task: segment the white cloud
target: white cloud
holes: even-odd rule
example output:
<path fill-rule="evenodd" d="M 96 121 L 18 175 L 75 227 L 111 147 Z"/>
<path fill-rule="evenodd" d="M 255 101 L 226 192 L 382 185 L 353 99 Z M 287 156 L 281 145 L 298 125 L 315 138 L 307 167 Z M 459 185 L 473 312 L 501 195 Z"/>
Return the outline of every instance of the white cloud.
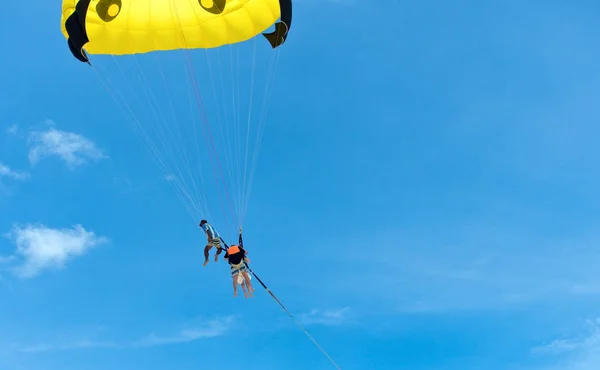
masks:
<path fill-rule="evenodd" d="M 96 145 L 95 143 L 81 135 L 69 132 L 63 131 L 51 127 L 45 131 L 35 131 L 30 134 L 31 147 L 29 153 L 29 161 L 34 166 L 42 157 L 51 156 L 57 156 L 64 160 L 68 166 L 72 168 L 85 163 L 90 160 L 95 161 L 108 158 Z"/>
<path fill-rule="evenodd" d="M 27 225 L 23 227 L 15 225 L 8 235 L 16 245 L 15 259 L 18 263 L 14 270 L 17 275 L 24 278 L 36 277 L 42 270 L 63 268 L 69 260 L 82 255 L 93 247 L 108 241 L 105 237 L 96 236 L 94 232 L 86 231 L 81 225 L 77 225 L 71 229 L 54 229 L 41 225 Z"/>
<path fill-rule="evenodd" d="M 0 177 L 5 177 L 10 178 L 16 180 L 25 180 L 29 178 L 29 174 L 24 172 L 11 170 L 9 167 L 4 164 L 0 162 Z"/>
<path fill-rule="evenodd" d="M 214 338 L 226 334 L 230 329 L 234 319 L 233 316 L 226 316 L 207 321 L 197 322 L 179 330 L 171 334 L 160 334 L 152 333 L 138 340 L 118 342 L 112 341 L 84 340 L 74 340 L 69 342 L 57 343 L 52 343 L 44 342 L 35 345 L 22 347 L 21 352 L 41 352 L 62 351 L 97 348 L 138 348 L 187 343 L 203 339 Z"/>
<path fill-rule="evenodd" d="M 303 324 L 308 325 L 312 324 L 332 326 L 333 325 L 339 325 L 347 322 L 350 317 L 351 310 L 348 306 L 344 308 L 335 310 L 318 310 L 314 309 L 307 313 L 298 315 L 299 319 Z"/>

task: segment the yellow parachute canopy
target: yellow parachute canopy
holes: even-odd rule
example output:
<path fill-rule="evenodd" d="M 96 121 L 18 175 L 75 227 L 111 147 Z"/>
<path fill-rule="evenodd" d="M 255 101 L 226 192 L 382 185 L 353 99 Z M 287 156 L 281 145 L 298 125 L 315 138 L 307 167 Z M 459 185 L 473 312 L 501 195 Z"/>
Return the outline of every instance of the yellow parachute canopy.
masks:
<path fill-rule="evenodd" d="M 62 0 L 62 31 L 75 55 L 81 53 L 83 48 L 90 54 L 107 54 L 118 55 L 142 53 L 158 50 L 209 48 L 246 41 L 264 31 L 276 22 L 289 1 L 272 0 L 73 0 Z M 286 34 L 290 23 L 282 19 L 286 26 L 281 31 Z M 277 41 L 275 47 L 285 41 L 285 35 L 281 41 Z"/>
<path fill-rule="evenodd" d="M 292 21 L 292 0 L 62 0 L 61 28 L 73 57 L 89 65 L 134 130 L 148 150 L 192 218 L 215 219 L 211 199 L 219 199 L 222 222 L 236 230 L 242 227 L 246 214 L 265 126 L 280 54 L 279 46 L 285 43 Z M 212 170 L 214 185 L 203 179 L 205 170 Z M 259 45 L 259 39 L 261 34 L 269 42 Z M 94 65 L 88 60 L 88 54 L 94 54 Z M 202 92 L 211 90 L 212 94 L 203 96 Z M 184 69 L 177 68 L 180 61 Z"/>

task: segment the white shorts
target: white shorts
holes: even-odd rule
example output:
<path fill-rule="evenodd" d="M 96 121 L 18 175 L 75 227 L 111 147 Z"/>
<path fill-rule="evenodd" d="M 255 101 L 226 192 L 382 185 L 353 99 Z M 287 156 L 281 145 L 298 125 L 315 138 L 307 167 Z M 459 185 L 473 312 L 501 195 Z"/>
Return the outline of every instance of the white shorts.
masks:
<path fill-rule="evenodd" d="M 207 246 L 221 248 L 221 242 L 220 238 L 213 238 L 215 239 L 211 239 L 207 244 Z"/>

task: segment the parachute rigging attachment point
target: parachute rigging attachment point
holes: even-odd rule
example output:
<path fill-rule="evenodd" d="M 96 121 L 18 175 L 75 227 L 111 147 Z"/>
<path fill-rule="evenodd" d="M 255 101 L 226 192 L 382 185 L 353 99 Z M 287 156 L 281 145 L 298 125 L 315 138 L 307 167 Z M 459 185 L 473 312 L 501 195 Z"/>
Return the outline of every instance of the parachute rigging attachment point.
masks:
<path fill-rule="evenodd" d="M 270 33 L 263 33 L 263 36 L 268 40 L 272 47 L 274 49 L 282 45 L 285 41 L 287 37 L 288 28 L 286 24 L 281 22 L 275 24 L 275 30 Z"/>
<path fill-rule="evenodd" d="M 240 230 L 238 240 L 238 245 L 243 248 L 242 232 L 242 231 L 241 227 Z"/>
<path fill-rule="evenodd" d="M 280 22 L 275 24 L 275 30 L 270 33 L 263 33 L 262 35 L 268 40 L 272 47 L 274 49 L 282 45 L 286 41 L 288 34 L 292 21 L 292 0 L 279 0 L 280 10 Z"/>
<path fill-rule="evenodd" d="M 86 14 L 91 0 L 81 0 L 76 4 L 74 12 L 65 20 L 65 29 L 68 35 L 68 45 L 71 52 L 75 58 L 82 62 L 89 64 L 89 60 L 83 48 L 85 44 L 89 42 L 89 39 L 87 35 L 86 24 Z"/>

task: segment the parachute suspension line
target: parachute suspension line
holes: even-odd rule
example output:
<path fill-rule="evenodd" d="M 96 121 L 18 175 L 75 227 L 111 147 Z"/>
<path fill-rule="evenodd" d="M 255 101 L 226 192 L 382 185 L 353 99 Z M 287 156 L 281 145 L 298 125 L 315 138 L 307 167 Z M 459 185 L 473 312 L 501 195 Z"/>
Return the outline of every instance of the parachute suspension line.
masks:
<path fill-rule="evenodd" d="M 227 99 L 225 95 L 225 84 L 223 80 L 223 69 L 221 63 L 221 59 L 220 54 L 221 48 L 216 48 L 217 55 L 218 65 L 220 80 L 221 90 L 221 94 L 223 101 L 225 121 L 226 125 L 225 130 L 226 128 L 225 136 L 221 138 L 226 145 L 229 155 L 229 159 L 227 160 L 230 173 L 230 183 L 234 182 L 235 175 L 234 174 L 235 172 L 233 162 L 234 164 L 234 151 L 232 148 L 231 140 L 227 140 L 226 137 L 230 137 L 230 128 L 228 116 L 227 111 Z M 235 128 L 235 124 L 233 121 L 232 124 Z"/>
<path fill-rule="evenodd" d="M 255 79 L 256 59 L 256 39 L 255 37 L 253 44 L 252 71 L 251 76 L 250 93 L 248 113 L 247 128 L 244 162 L 243 185 L 241 190 L 239 203 L 240 227 L 243 227 L 245 217 L 244 210 L 243 212 L 246 201 L 244 196 L 246 192 L 247 172 L 248 156 L 248 152 L 250 136 L 250 128 L 252 113 L 252 106 L 254 86 Z"/>
<path fill-rule="evenodd" d="M 188 206 L 188 208 L 192 208 L 194 211 L 191 215 L 192 218 L 196 218 L 198 213 L 202 213 L 198 207 L 198 203 L 195 198 L 190 192 L 183 175 L 179 167 L 172 151 L 166 140 L 166 137 L 159 123 L 160 123 L 156 110 L 148 98 L 149 94 L 146 90 L 149 90 L 149 87 L 143 85 L 143 89 L 151 109 L 155 116 L 155 120 L 149 119 L 147 120 L 158 138 L 159 143 L 162 145 L 164 151 L 169 154 L 172 164 L 171 166 L 163 159 L 168 173 L 166 177 L 170 182 L 174 182 L 184 197 L 184 201 Z M 128 83 L 131 91 L 130 95 L 134 96 L 140 106 L 142 106 L 135 89 L 131 88 L 131 85 L 123 69 L 117 60 L 113 55 L 113 60 L 120 72 L 122 79 Z M 140 82 L 146 77 L 140 77 L 139 73 L 143 71 L 134 55 L 134 60 L 137 66 L 136 73 Z M 160 157 L 160 151 L 156 150 L 157 153 Z M 148 141 L 152 142 L 152 140 L 148 136 Z M 175 166 L 175 171 L 170 167 Z"/>
<path fill-rule="evenodd" d="M 239 164 L 238 166 L 239 158 L 239 116 L 236 107 L 236 77 L 234 71 L 234 55 L 233 47 L 229 44 L 229 58 L 231 93 L 231 108 L 233 123 L 233 129 L 234 153 L 234 160 L 233 162 L 235 178 L 231 182 L 232 192 L 236 197 L 236 188 L 240 189 L 239 188 Z"/>
<path fill-rule="evenodd" d="M 152 127 L 164 149 L 170 156 L 172 163 L 176 171 L 171 170 L 171 166 L 167 165 L 169 172 L 168 179 L 171 183 L 175 179 L 177 185 L 188 200 L 188 202 L 195 212 L 192 216 L 193 220 L 197 220 L 198 216 L 207 212 L 202 210 L 203 203 L 199 201 L 199 196 L 197 192 L 192 192 L 175 158 L 176 156 L 173 152 L 171 147 L 175 146 L 176 152 L 181 158 L 180 145 L 169 145 L 168 140 L 169 136 L 165 134 L 161 126 L 157 125 Z M 151 96 L 152 100 L 147 99 L 152 111 L 155 113 L 159 106 L 153 93 L 147 82 L 145 75 L 135 55 L 132 57 L 137 67 L 136 72 L 140 81 L 147 98 Z M 117 60 L 113 57 L 114 60 L 121 72 L 123 79 L 127 81 L 127 78 Z M 169 125 L 162 119 L 171 137 L 174 137 Z M 187 160 L 184 162 L 191 177 L 191 171 Z M 137 98 L 136 92 L 132 88 L 132 95 Z M 160 122 L 157 117 L 155 121 L 149 120 L 150 123 Z M 168 98 L 172 104 L 169 93 L 167 92 Z"/>
<path fill-rule="evenodd" d="M 198 142 L 198 136 L 196 128 L 196 115 L 194 114 L 193 103 L 193 98 L 191 92 L 191 86 L 189 78 L 185 78 L 186 84 L 188 88 L 186 89 L 187 93 L 190 112 L 190 116 L 192 121 L 192 125 L 194 133 L 194 142 L 196 150 L 196 154 L 199 168 L 200 168 L 200 177 L 203 189 L 207 189 L 206 188 L 203 174 L 202 163 L 200 157 L 200 146 Z M 209 210 L 208 214 L 210 219 L 212 219 L 212 210 L 205 190 L 203 196 L 204 194 L 204 200 Z M 187 72 L 184 67 L 184 75 L 187 76 Z"/>
<path fill-rule="evenodd" d="M 232 148 L 232 140 L 226 140 L 231 136 L 235 137 L 236 122 L 235 121 L 235 96 L 233 90 L 231 96 L 231 100 L 225 96 L 225 84 L 223 80 L 223 69 L 221 63 L 221 47 L 215 49 L 217 56 L 217 62 L 219 79 L 221 90 L 220 96 L 222 98 L 223 114 L 225 118 L 225 132 L 223 129 L 223 125 L 221 121 L 219 121 L 219 125 L 222 143 L 221 147 L 224 148 L 225 163 L 229 178 L 228 183 L 232 185 L 232 192 L 233 202 L 237 205 L 238 201 L 233 184 L 236 184 L 235 158 L 236 148 Z M 215 101 L 219 101 L 216 91 L 209 54 L 206 50 L 206 56 L 212 83 Z M 228 112 L 232 112 L 232 117 L 231 128 L 230 128 Z M 231 82 L 232 90 L 234 85 L 233 80 L 234 77 L 232 73 L 231 77 L 232 81 Z M 232 107 L 229 109 L 227 101 L 232 101 Z M 219 112 L 221 104 L 218 104 Z M 231 210 L 235 212 L 235 208 Z M 218 116 L 220 116 L 220 111 Z"/>
<path fill-rule="evenodd" d="M 160 113 L 159 105 L 156 98 L 140 65 L 135 54 L 133 56 L 138 73 L 138 77 L 144 86 L 144 91 L 152 108 L 153 112 L 159 112 L 156 115 L 164 125 L 168 134 L 168 136 L 159 124 L 158 128 L 160 132 L 160 138 L 164 140 L 165 144 L 171 154 L 175 167 L 188 193 L 191 193 L 191 198 L 194 204 L 194 208 L 198 208 L 199 200 L 197 197 L 198 190 L 193 179 L 185 151 L 181 152 L 182 145 L 182 141 L 180 136 L 180 142 L 176 145 L 167 145 L 169 141 L 174 142 L 174 135 L 170 127 L 170 126 Z M 183 173 L 177 164 L 182 158 L 183 160 L 184 170 L 186 168 L 194 186 L 196 191 L 194 192 L 190 189 Z M 172 103 L 169 92 L 165 90 L 167 94 L 167 99 L 172 109 Z M 171 150 L 171 146 L 175 146 L 175 153 Z M 173 111 L 174 120 L 177 121 L 177 120 Z M 161 69 L 161 75 L 165 73 Z"/>
<path fill-rule="evenodd" d="M 206 115 L 202 113 L 204 109 L 202 99 L 199 90 L 197 79 L 185 38 L 185 34 L 183 32 L 182 25 L 178 10 L 173 1 L 170 2 L 172 8 L 175 8 L 176 17 L 180 26 L 180 31 L 183 43 L 184 43 L 184 52 L 187 57 L 187 66 L 188 72 L 191 78 L 199 114 L 203 119 L 204 126 L 207 130 L 212 150 L 219 172 L 222 184 L 229 206 L 233 209 L 223 174 L 218 154 L 215 147 L 214 142 L 208 121 Z M 222 202 L 221 196 L 220 195 L 221 205 L 227 226 L 229 223 L 227 219 L 225 208 Z M 234 212 L 232 216 L 234 224 L 238 224 Z M 215 177 L 218 177 L 216 172 L 213 165 L 213 170 Z"/>
<path fill-rule="evenodd" d="M 141 68 L 134 54 L 133 58 L 136 65 L 136 75 L 139 81 L 142 85 L 142 89 L 148 105 L 155 119 L 148 119 L 148 122 L 155 123 L 159 123 L 152 127 L 157 136 L 160 140 L 162 146 L 170 156 L 171 161 L 175 164 L 175 169 L 179 175 L 184 186 L 185 184 L 184 178 L 179 168 L 175 159 L 175 155 L 166 141 L 166 136 L 159 122 L 164 121 L 157 112 L 157 108 L 155 108 L 155 99 L 151 100 L 148 92 L 149 88 L 144 77 L 140 76 Z M 113 60 L 117 66 L 124 80 L 128 82 L 127 76 L 118 62 L 113 56 Z M 139 100 L 137 94 L 131 94 L 136 97 L 136 99 L 139 105 L 142 106 L 142 104 Z M 132 87 L 131 91 L 135 91 Z M 192 203 L 195 200 L 191 199 Z"/>
<path fill-rule="evenodd" d="M 239 227 L 243 227 L 250 191 L 248 185 L 252 182 L 254 171 L 249 170 L 255 168 L 259 153 L 255 150 L 260 147 L 264 133 L 266 116 L 265 107 L 270 100 L 273 88 L 278 56 L 281 50 L 276 49 L 271 55 L 265 80 L 264 95 L 262 101 L 262 111 L 254 107 L 255 103 L 257 68 L 257 38 L 253 38 L 252 43 L 252 63 L 242 63 L 242 46 L 250 44 L 229 45 L 229 50 L 224 52 L 220 48 L 216 48 L 213 54 L 205 51 L 213 94 L 218 106 L 217 114 L 222 142 L 219 147 L 223 152 L 230 186 L 229 190 L 235 205 L 235 210 L 239 223 Z M 248 99 L 241 99 L 242 91 L 242 81 L 246 69 L 250 69 L 250 74 L 247 83 L 250 88 Z M 242 111 L 242 105 L 248 103 L 247 113 Z M 229 85 L 231 90 L 226 94 L 224 85 Z M 225 63 L 224 69 L 222 63 L 226 57 L 230 59 Z M 216 56 L 217 60 L 212 62 L 210 56 Z M 254 110 L 258 111 L 257 118 L 253 117 Z M 253 127 L 254 122 L 257 129 L 255 134 Z M 222 54 L 228 54 L 222 59 Z M 225 108 L 221 114 L 221 107 Z M 231 77 L 230 81 L 224 80 Z M 218 72 L 218 76 L 213 75 Z M 219 86 L 221 91 L 217 91 Z M 250 137 L 254 135 L 256 139 Z"/>
<path fill-rule="evenodd" d="M 235 211 L 239 219 L 240 210 L 241 190 L 242 179 L 241 174 L 241 161 L 240 157 L 241 149 L 241 120 L 240 109 L 241 105 L 240 92 L 240 64 L 239 49 L 241 45 L 234 46 L 229 44 L 229 68 L 231 91 L 231 108 L 233 124 L 233 139 L 229 142 L 233 141 L 234 153 L 234 159 L 232 163 L 234 175 L 231 180 L 231 190 L 234 197 Z"/>
<path fill-rule="evenodd" d="M 240 50 L 244 44 L 229 45 L 229 50 L 224 54 L 227 54 L 229 66 L 222 68 L 221 48 L 216 48 L 217 60 L 217 64 L 219 71 L 221 91 L 221 96 L 223 99 L 223 106 L 230 106 L 223 111 L 226 118 L 231 114 L 231 128 L 227 120 L 226 135 L 222 136 L 224 151 L 226 155 L 229 172 L 230 183 L 230 189 L 235 206 L 235 212 L 239 221 L 242 207 L 244 189 L 242 185 L 246 182 L 242 169 L 243 161 L 242 156 L 247 150 L 241 146 L 247 141 L 249 132 L 247 132 L 246 140 L 243 139 L 243 135 L 246 130 L 242 126 L 243 118 L 241 110 L 242 104 L 241 94 L 242 70 L 240 63 Z M 225 97 L 225 86 L 223 74 L 230 78 L 229 84 L 231 90 Z M 251 78 L 254 79 L 254 74 L 255 68 L 253 68 Z M 256 38 L 253 39 L 254 48 L 256 48 Z M 252 106 L 250 98 L 250 108 Z M 207 60 L 209 60 L 207 51 Z M 254 91 L 251 89 L 250 94 Z"/>
<path fill-rule="evenodd" d="M 198 214 L 202 214 L 198 207 L 199 201 L 193 192 L 190 195 L 189 187 L 181 170 L 177 164 L 176 156 L 167 142 L 168 137 L 160 124 L 162 122 L 166 127 L 167 131 L 172 138 L 174 136 L 164 118 L 158 112 L 158 104 L 155 96 L 147 81 L 147 79 L 135 55 L 132 56 L 136 66 L 136 74 L 140 83 L 150 109 L 154 116 L 154 120 L 150 119 L 149 122 L 154 123 L 154 130 L 162 145 L 170 156 L 173 165 L 176 171 L 175 177 L 169 165 L 167 166 L 171 174 L 170 178 L 178 178 L 179 185 L 188 199 L 196 213 L 196 219 Z M 113 60 L 121 72 L 123 79 L 127 81 L 127 77 L 118 61 L 113 56 Z M 181 157 L 180 147 L 176 145 L 177 154 Z M 131 94 L 137 98 L 137 94 Z M 187 160 L 183 162 L 187 165 Z"/>
<path fill-rule="evenodd" d="M 199 89 L 197 85 L 197 80 L 195 74 L 193 71 L 193 67 L 191 67 L 191 58 L 187 49 L 185 51 L 187 58 L 186 64 L 189 76 L 192 82 L 192 87 L 198 112 L 198 116 L 199 115 L 206 129 L 210 134 L 209 124 L 202 106 L 199 102 Z M 226 224 L 228 230 L 230 230 L 229 222 L 227 217 L 227 213 L 224 206 L 221 194 L 221 190 L 218 185 L 219 185 L 219 181 L 218 177 L 217 172 L 215 168 L 214 162 L 212 162 L 213 173 L 219 194 L 219 198 L 222 210 Z M 213 152 L 209 151 L 209 155 L 214 154 L 215 162 L 216 160 L 218 164 L 218 158 L 214 149 L 214 142 L 212 146 Z M 209 138 L 205 134 L 205 139 L 209 145 Z M 227 190 L 225 187 L 225 193 Z"/>
<path fill-rule="evenodd" d="M 205 48 L 205 53 L 208 67 L 211 84 L 213 91 L 213 97 L 215 101 L 215 105 L 217 106 L 217 119 L 219 126 L 222 142 L 225 144 L 230 144 L 230 142 L 225 139 L 226 135 L 223 130 L 223 119 L 221 119 L 220 104 L 214 79 L 213 72 L 209 56 L 208 50 Z M 228 150 L 225 151 L 225 161 L 227 165 L 227 169 L 229 173 L 229 178 L 231 183 L 233 177 L 233 172 L 231 164 L 232 162 L 231 158 L 232 158 L 230 146 L 224 145 Z M 226 131 L 228 128 L 228 119 L 227 114 L 225 108 L 223 113 Z M 217 73 L 220 77 L 221 87 L 221 91 L 223 95 L 224 93 L 222 75 L 221 73 Z M 217 47 L 217 52 L 219 50 Z M 220 63 L 219 68 L 220 70 Z"/>
<path fill-rule="evenodd" d="M 159 141 L 165 150 L 170 156 L 175 168 L 174 172 L 171 168 L 160 155 L 153 142 L 139 125 L 139 131 L 143 132 L 145 141 L 160 160 L 167 171 L 166 178 L 170 180 L 171 185 L 183 195 L 183 199 L 178 195 L 180 199 L 187 209 L 193 219 L 197 220 L 199 214 L 207 213 L 201 210 L 203 203 L 198 201 L 196 197 L 191 195 L 182 173 L 174 159 L 174 155 L 170 147 L 166 142 L 167 137 L 160 126 L 156 127 L 152 127 L 157 135 L 160 130 L 161 135 L 158 135 Z M 156 110 L 149 97 L 153 92 L 148 93 L 149 87 L 143 83 L 146 79 L 142 69 L 134 55 L 134 60 L 137 67 L 138 78 L 143 85 L 142 88 L 145 93 L 149 104 L 155 114 L 155 120 L 159 122 L 158 114 L 156 114 Z M 113 60 L 117 67 L 121 73 L 122 79 L 129 83 L 127 76 L 119 63 L 113 56 Z M 136 98 L 137 102 L 141 105 L 138 96 L 135 92 L 137 90 L 130 87 L 131 95 Z M 188 208 L 192 208 L 196 212 L 190 212 Z M 153 119 L 149 119 L 149 123 L 153 123 Z M 156 97 L 154 101 L 156 104 Z M 142 75 L 139 75 L 140 71 Z"/>
<path fill-rule="evenodd" d="M 262 286 L 281 307 L 304 333 L 327 358 L 337 370 L 342 370 L 336 363 L 329 355 L 310 334 L 304 327 L 290 312 L 281 302 L 275 295 L 266 285 L 256 274 L 249 266 L 245 261 L 244 263 L 246 267 L 252 274 Z M 240 237 L 240 245 L 241 243 L 241 235 Z"/>
<path fill-rule="evenodd" d="M 240 51 L 238 47 L 235 50 L 236 66 L 236 70 L 237 76 L 231 76 L 232 83 L 235 79 L 237 85 L 234 89 L 234 91 L 237 96 L 237 104 L 233 107 L 235 112 L 237 112 L 237 116 L 236 125 L 237 129 L 236 142 L 237 153 L 236 158 L 237 182 L 236 188 L 238 201 L 236 205 L 236 214 L 239 215 L 239 207 L 240 191 L 242 187 L 242 180 L 241 161 L 240 157 L 242 142 L 241 134 L 242 132 L 240 110 Z M 233 52 L 233 46 L 229 44 L 229 49 Z"/>
<path fill-rule="evenodd" d="M 275 49 L 270 62 L 269 68 L 268 79 L 270 82 L 265 83 L 265 97 L 263 101 L 258 127 L 258 131 L 255 144 L 254 154 L 251 167 L 248 188 L 244 197 L 244 206 L 241 219 L 244 220 L 246 215 L 255 172 L 256 170 L 258 159 L 265 127 L 269 104 L 272 94 L 272 88 L 273 88 L 276 75 L 276 71 L 279 63 L 280 51 L 279 49 Z"/>
<path fill-rule="evenodd" d="M 92 67 L 96 75 L 110 96 L 120 109 L 125 117 L 127 122 L 131 125 L 134 131 L 147 145 L 146 149 L 150 152 L 152 158 L 157 164 L 165 176 L 171 172 L 160 154 L 153 143 L 149 138 L 142 126 L 137 116 L 136 116 L 119 89 L 114 85 L 110 77 L 106 73 L 106 82 L 101 72 L 97 67 Z M 185 209 L 193 219 L 194 214 L 190 208 L 190 204 L 185 201 L 184 194 L 185 192 L 179 181 L 175 181 L 170 183 L 174 189 L 176 194 L 183 204 Z M 117 98 L 120 97 L 121 101 Z"/>
<path fill-rule="evenodd" d="M 236 50 L 237 66 L 236 65 L 237 75 L 236 79 L 237 83 L 237 105 L 238 127 L 238 144 L 240 148 L 240 152 L 242 152 L 242 146 L 243 138 L 241 135 L 243 131 L 242 128 L 241 104 L 240 92 L 241 90 L 240 83 L 241 79 L 240 62 L 240 49 L 239 46 Z M 241 209 L 242 187 L 243 180 L 242 173 L 242 165 L 241 154 L 238 157 L 238 169 L 239 173 L 238 178 L 238 196 L 237 194 L 238 202 L 236 213 L 238 220 L 240 213 Z M 234 48 L 231 44 L 229 48 Z M 240 223 L 239 227 L 243 226 Z M 256 39 L 254 37 L 254 42 Z"/>
<path fill-rule="evenodd" d="M 196 213 L 201 213 L 198 207 L 198 202 L 195 196 L 191 194 L 181 170 L 177 164 L 176 157 L 167 142 L 167 138 L 159 122 L 166 122 L 157 112 L 158 108 L 155 97 L 147 82 L 147 80 L 139 63 L 135 55 L 132 56 L 136 66 L 136 74 L 140 83 L 142 84 L 142 89 L 151 112 L 155 119 L 149 118 L 147 122 L 155 124 L 152 127 L 160 143 L 167 154 L 169 154 L 168 158 L 172 161 L 175 171 L 166 163 L 169 173 L 170 180 L 177 179 L 177 183 L 185 197 L 186 197 Z M 129 81 L 122 67 L 113 55 L 112 59 L 121 73 L 122 79 L 127 82 Z M 131 88 L 131 84 L 128 83 L 131 91 L 131 95 L 135 97 L 138 104 L 142 106 L 137 94 L 135 93 L 136 89 Z M 165 124 L 168 130 L 169 125 Z"/>
<path fill-rule="evenodd" d="M 184 131 L 185 136 L 188 136 L 185 129 L 185 125 L 178 119 L 173 106 L 173 102 L 171 98 L 171 94 L 169 93 L 168 84 L 161 64 L 160 57 L 157 53 L 154 53 L 157 62 L 159 66 L 159 70 L 163 84 L 164 90 L 166 95 L 173 120 L 181 130 L 177 130 L 177 138 L 180 140 L 176 146 L 177 149 L 183 148 L 182 153 L 183 153 L 184 163 L 193 187 L 195 191 L 194 194 L 199 194 L 198 187 L 194 178 L 190 164 L 190 159 L 187 154 L 186 146 L 182 137 L 181 131 Z M 207 194 L 204 185 L 202 171 L 200 170 L 199 172 L 202 183 L 202 194 Z M 196 198 L 197 202 L 201 205 L 200 199 Z M 192 123 L 192 125 L 195 134 L 195 127 Z M 199 161 L 199 166 L 202 166 Z"/>

